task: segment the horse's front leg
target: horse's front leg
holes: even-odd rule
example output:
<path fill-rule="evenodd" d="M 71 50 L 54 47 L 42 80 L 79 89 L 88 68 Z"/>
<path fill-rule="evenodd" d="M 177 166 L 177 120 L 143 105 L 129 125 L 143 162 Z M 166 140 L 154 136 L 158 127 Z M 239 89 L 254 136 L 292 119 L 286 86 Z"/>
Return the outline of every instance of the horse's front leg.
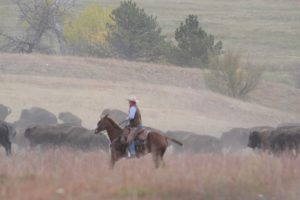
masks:
<path fill-rule="evenodd" d="M 110 164 L 110 168 L 113 169 L 115 165 L 116 159 L 117 161 L 116 157 L 117 157 L 115 152 L 112 151 L 111 154 Z"/>
<path fill-rule="evenodd" d="M 122 158 L 122 157 L 126 157 L 126 154 L 121 154 L 121 153 L 116 151 L 112 151 L 111 153 L 110 168 L 113 169 L 116 162 Z"/>
<path fill-rule="evenodd" d="M 113 169 L 115 165 L 115 161 L 111 159 L 110 164 L 110 169 Z"/>

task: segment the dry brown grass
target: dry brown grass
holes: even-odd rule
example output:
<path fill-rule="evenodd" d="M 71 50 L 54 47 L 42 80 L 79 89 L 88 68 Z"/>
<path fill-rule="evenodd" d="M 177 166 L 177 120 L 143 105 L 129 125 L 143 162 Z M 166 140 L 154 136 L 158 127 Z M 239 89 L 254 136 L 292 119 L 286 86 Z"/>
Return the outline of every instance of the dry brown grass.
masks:
<path fill-rule="evenodd" d="M 299 199 L 300 173 L 299 167 L 300 159 L 285 157 L 275 157 L 268 155 L 210 155 L 206 154 L 178 156 L 170 154 L 166 156 L 166 167 L 155 170 L 151 158 L 147 156 L 139 160 L 120 160 L 113 171 L 108 168 L 109 155 L 99 152 L 84 152 L 77 150 L 63 148 L 54 150 L 40 151 L 35 150 L 24 153 L 19 152 L 8 159 L 1 151 L 0 158 L 0 199 L 20 200 L 69 199 L 87 199 L 91 200 L 96 199 L 198 199 L 213 200 L 258 199 L 258 195 L 263 195 L 265 199 L 283 199 L 294 200 Z"/>

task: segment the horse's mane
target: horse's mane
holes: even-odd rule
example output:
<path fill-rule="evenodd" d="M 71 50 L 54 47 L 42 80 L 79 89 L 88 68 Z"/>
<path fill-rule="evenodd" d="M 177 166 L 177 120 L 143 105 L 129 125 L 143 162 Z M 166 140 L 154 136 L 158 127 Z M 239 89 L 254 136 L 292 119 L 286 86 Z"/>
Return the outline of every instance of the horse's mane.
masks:
<path fill-rule="evenodd" d="M 114 121 L 114 120 L 109 117 L 107 117 L 107 118 L 111 124 L 115 127 L 116 127 L 121 130 L 123 129 Z"/>

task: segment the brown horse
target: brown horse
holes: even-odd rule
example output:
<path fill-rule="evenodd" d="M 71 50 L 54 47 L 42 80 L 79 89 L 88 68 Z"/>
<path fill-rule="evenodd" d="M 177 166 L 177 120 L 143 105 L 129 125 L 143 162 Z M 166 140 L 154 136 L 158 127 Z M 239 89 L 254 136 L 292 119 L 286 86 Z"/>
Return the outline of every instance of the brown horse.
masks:
<path fill-rule="evenodd" d="M 123 134 L 123 129 L 118 125 L 111 119 L 106 115 L 100 119 L 95 130 L 95 134 L 107 129 L 108 136 L 111 142 L 110 149 L 111 147 L 111 160 L 110 164 L 113 169 L 116 161 L 122 158 L 127 156 L 127 145 L 129 144 L 123 142 L 122 138 Z M 162 135 L 157 132 L 150 130 L 146 137 L 145 143 L 141 148 L 137 148 L 137 157 L 139 157 L 148 154 L 146 153 L 151 153 L 155 164 L 156 169 L 160 165 L 163 160 L 163 156 L 167 148 L 168 144 L 168 140 L 170 140 L 178 144 L 178 145 L 182 145 L 182 143 L 172 138 Z"/>

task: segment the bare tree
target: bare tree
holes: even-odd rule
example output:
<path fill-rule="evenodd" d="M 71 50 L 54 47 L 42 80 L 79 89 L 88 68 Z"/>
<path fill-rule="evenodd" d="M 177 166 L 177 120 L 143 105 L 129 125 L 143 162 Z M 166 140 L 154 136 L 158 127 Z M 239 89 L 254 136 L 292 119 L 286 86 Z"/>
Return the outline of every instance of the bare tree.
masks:
<path fill-rule="evenodd" d="M 19 52 L 30 53 L 34 50 L 38 50 L 42 46 L 41 43 L 44 38 L 48 38 L 54 35 L 60 48 L 60 52 L 64 53 L 65 40 L 63 34 L 63 21 L 68 12 L 75 5 L 75 0 L 14 0 L 19 9 L 20 13 L 19 18 L 23 26 L 23 31 L 21 36 L 10 36 L 4 33 L 0 33 L 1 36 L 5 38 L 5 42 L 0 47 L 2 50 L 6 50 L 15 52 Z"/>
<path fill-rule="evenodd" d="M 245 68 L 241 62 L 241 57 L 239 53 L 235 53 L 230 50 L 223 55 L 222 59 L 216 58 L 211 61 L 209 69 L 204 75 L 206 85 L 212 90 L 232 97 L 239 98 L 243 98 L 251 91 L 255 89 L 261 78 L 264 69 L 258 66 L 247 64 Z"/>

